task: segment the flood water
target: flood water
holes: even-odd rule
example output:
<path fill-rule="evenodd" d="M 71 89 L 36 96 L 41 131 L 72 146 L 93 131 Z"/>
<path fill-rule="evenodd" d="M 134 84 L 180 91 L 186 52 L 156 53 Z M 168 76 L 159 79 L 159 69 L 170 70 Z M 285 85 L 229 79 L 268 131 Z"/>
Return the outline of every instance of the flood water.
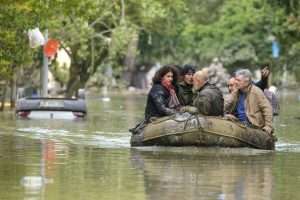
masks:
<path fill-rule="evenodd" d="M 0 114 L 0 200 L 35 200 L 39 199 L 68 200 L 109 200 L 128 199 L 132 200 L 169 199 L 175 200 L 188 199 L 214 199 L 219 200 L 228 199 L 236 200 L 251 199 L 256 200 L 263 199 L 268 200 L 299 199 L 300 193 L 300 93 L 284 91 L 281 94 L 281 113 L 274 121 L 278 140 L 275 151 L 267 151 L 244 148 L 235 149 L 225 148 L 195 148 L 189 147 L 181 148 L 161 147 L 131 148 L 129 143 L 130 137 L 128 129 L 144 116 L 145 96 L 127 95 L 111 96 L 111 101 L 104 101 L 99 97 L 95 96 L 88 99 L 88 116 L 86 120 L 16 120 L 13 111 L 6 111 Z"/>

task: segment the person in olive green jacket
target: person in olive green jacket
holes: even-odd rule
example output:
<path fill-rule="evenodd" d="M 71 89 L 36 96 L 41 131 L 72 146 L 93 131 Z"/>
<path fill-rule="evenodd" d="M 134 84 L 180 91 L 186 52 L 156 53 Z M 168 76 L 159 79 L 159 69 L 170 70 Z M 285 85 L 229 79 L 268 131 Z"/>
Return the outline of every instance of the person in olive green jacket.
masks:
<path fill-rule="evenodd" d="M 209 116 L 223 116 L 224 112 L 224 102 L 223 95 L 220 89 L 214 85 L 209 83 L 208 80 L 208 74 L 202 71 L 198 71 L 194 74 L 193 79 L 193 91 L 194 95 L 193 100 L 193 106 L 197 108 L 198 112 L 198 113 Z"/>
<path fill-rule="evenodd" d="M 270 103 L 265 96 L 262 90 L 253 84 L 252 80 L 252 76 L 251 72 L 247 69 L 242 69 L 237 71 L 235 75 L 235 79 L 237 83 L 237 87 L 235 91 L 232 92 L 232 97 L 225 107 L 225 112 L 229 114 L 225 115 L 230 118 L 235 118 L 244 124 L 248 126 L 254 126 L 260 128 L 266 132 L 271 134 L 273 130 L 272 123 L 272 108 Z"/>
<path fill-rule="evenodd" d="M 192 105 L 193 99 L 193 94 L 192 90 L 193 86 L 193 76 L 195 72 L 195 67 L 191 65 L 184 65 L 183 69 L 181 71 L 182 81 L 179 82 L 177 86 L 178 86 L 178 98 L 181 104 L 181 105 L 185 106 Z"/>

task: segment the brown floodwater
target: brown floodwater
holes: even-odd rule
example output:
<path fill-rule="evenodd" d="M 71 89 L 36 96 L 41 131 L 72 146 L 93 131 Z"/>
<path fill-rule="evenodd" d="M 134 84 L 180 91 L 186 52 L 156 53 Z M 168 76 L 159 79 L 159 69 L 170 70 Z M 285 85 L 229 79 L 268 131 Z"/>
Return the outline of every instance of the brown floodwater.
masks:
<path fill-rule="evenodd" d="M 275 151 L 267 151 L 245 148 L 232 149 L 228 148 L 158 147 L 131 148 L 129 143 L 130 137 L 128 130 L 143 117 L 145 102 L 145 96 L 131 95 L 115 95 L 110 97 L 110 101 L 99 97 L 88 97 L 88 117 L 84 120 L 24 120 L 16 119 L 13 111 L 6 111 L 0 114 L 0 200 L 34 200 L 38 199 L 69 200 L 122 200 L 170 199 L 174 200 L 189 199 L 214 199 L 221 200 L 226 199 L 235 200 L 250 199 L 257 200 L 262 199 L 266 200 L 299 199 L 300 193 L 300 92 L 281 91 L 281 114 L 273 120 L 278 140 Z"/>

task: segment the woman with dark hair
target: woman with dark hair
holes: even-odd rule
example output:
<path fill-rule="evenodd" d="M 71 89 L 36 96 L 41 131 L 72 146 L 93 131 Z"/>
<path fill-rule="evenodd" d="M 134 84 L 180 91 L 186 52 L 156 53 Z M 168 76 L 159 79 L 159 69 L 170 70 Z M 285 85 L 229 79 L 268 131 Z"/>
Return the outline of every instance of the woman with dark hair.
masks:
<path fill-rule="evenodd" d="M 156 117 L 161 117 L 171 115 L 175 113 L 179 109 L 180 105 L 179 101 L 176 94 L 177 89 L 176 88 L 177 81 L 178 75 L 176 68 L 172 65 L 166 65 L 159 69 L 156 73 L 153 78 L 153 85 L 148 95 L 146 108 L 145 111 L 145 118 L 146 122 L 149 122 L 151 118 Z"/>

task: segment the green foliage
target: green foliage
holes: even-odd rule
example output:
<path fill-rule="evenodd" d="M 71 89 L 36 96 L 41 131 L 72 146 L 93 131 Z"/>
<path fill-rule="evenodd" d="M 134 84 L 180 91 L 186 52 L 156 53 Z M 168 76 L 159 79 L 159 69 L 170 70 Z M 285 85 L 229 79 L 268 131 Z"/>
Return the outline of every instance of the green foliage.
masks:
<path fill-rule="evenodd" d="M 140 48 L 142 60 L 148 60 L 154 58 L 161 60 L 166 59 L 174 62 L 181 63 L 191 62 L 201 66 L 208 64 L 215 57 L 219 57 L 229 69 L 240 67 L 258 68 L 256 66 L 266 62 L 274 63 L 273 70 L 278 71 L 283 64 L 289 64 L 289 69 L 294 65 L 299 65 L 295 63 L 299 56 L 296 53 L 298 52 L 299 30 L 299 23 L 298 10 L 299 2 L 291 1 L 247 0 L 238 1 L 234 0 L 221 1 L 223 0 L 205 1 L 189 0 L 191 1 L 185 1 L 185 5 L 179 10 L 180 16 L 175 17 L 173 24 L 177 24 L 173 28 L 169 28 L 166 23 L 164 32 L 153 31 L 149 32 L 141 32 Z M 272 57 L 270 36 L 274 36 L 279 41 L 281 48 L 280 60 L 276 61 Z M 174 16 L 176 12 L 173 10 L 168 16 Z"/>
<path fill-rule="evenodd" d="M 196 61 L 204 64 L 211 61 L 215 57 L 220 57 L 226 66 L 231 67 L 240 67 L 235 65 L 244 64 L 248 67 L 262 60 L 270 57 L 270 43 L 267 39 L 272 32 L 269 28 L 272 24 L 271 18 L 266 13 L 270 14 L 270 7 L 266 6 L 262 1 L 252 0 L 243 0 L 239 1 L 229 0 L 224 2 L 223 6 L 218 9 L 219 17 L 213 22 L 209 24 L 201 24 L 189 23 L 183 34 L 185 42 L 192 46 L 191 50 L 196 50 L 197 55 L 195 55 Z M 193 52 L 187 52 L 190 54 Z"/>
<path fill-rule="evenodd" d="M 55 62 L 50 69 L 54 76 L 57 81 L 62 84 L 67 84 L 67 83 L 69 79 L 69 66 L 66 66 L 65 64 L 61 66 L 61 65 L 58 64 L 60 63 Z"/>
<path fill-rule="evenodd" d="M 2 3 L 0 10 L 0 71 L 0 75 L 1 79 L 9 79 L 13 73 L 16 66 L 25 64 L 29 62 L 32 55 L 28 49 L 28 41 L 26 37 L 26 32 L 23 30 L 30 25 L 30 22 L 26 21 L 25 18 L 31 15 L 26 7 L 20 3 L 16 2 L 14 3 Z"/>
<path fill-rule="evenodd" d="M 126 55 L 127 51 L 128 44 L 132 36 L 136 30 L 137 29 L 133 26 L 131 27 L 128 25 L 124 25 L 126 24 L 122 25 L 113 29 L 111 36 L 112 39 L 110 44 L 109 53 L 109 58 L 112 62 L 117 59 Z"/>
<path fill-rule="evenodd" d="M 121 73 L 123 69 L 123 61 L 129 50 L 130 41 L 138 34 L 138 62 L 156 62 L 181 64 L 188 62 L 203 66 L 211 62 L 213 58 L 218 57 L 222 60 L 227 68 L 231 69 L 242 66 L 255 68 L 262 63 L 269 62 L 275 63 L 273 70 L 280 71 L 282 66 L 286 65 L 288 69 L 296 72 L 300 64 L 300 16 L 300 3 L 296 0 L 167 0 L 120 0 L 116 1 L 94 0 L 74 0 L 70 1 L 58 0 L 19 0 L 15 1 L 0 1 L 0 76 L 9 78 L 15 68 L 31 64 L 40 61 L 36 58 L 37 50 L 28 49 L 27 29 L 37 27 L 42 30 L 49 29 L 49 38 L 55 38 L 60 40 L 63 48 L 68 52 L 72 63 L 69 73 L 70 81 L 74 81 L 76 76 L 80 76 L 82 84 L 101 67 L 109 65 L 113 66 L 115 71 Z M 280 59 L 275 61 L 272 57 L 270 35 L 273 35 L 280 44 L 281 50 Z"/>

